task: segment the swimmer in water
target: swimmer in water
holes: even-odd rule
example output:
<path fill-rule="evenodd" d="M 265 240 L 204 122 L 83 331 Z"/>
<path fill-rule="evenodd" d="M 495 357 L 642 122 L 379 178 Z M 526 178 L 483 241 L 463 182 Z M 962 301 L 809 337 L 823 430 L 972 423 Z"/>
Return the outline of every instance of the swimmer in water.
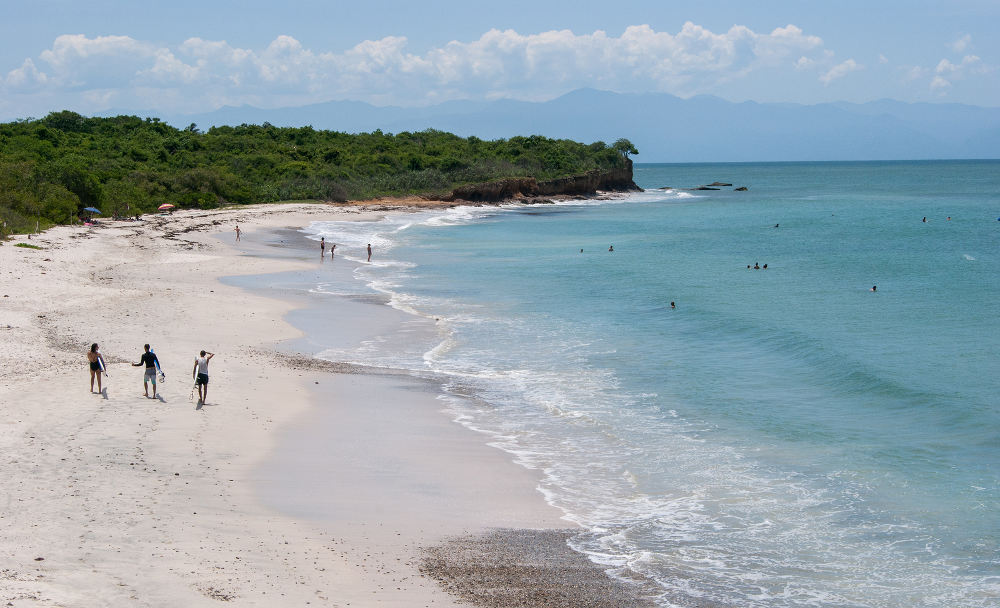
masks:
<path fill-rule="evenodd" d="M 872 292 L 877 292 L 877 285 L 873 285 L 871 289 L 869 290 Z"/>
<path fill-rule="evenodd" d="M 613 252 L 614 250 L 613 245 L 611 245 L 608 250 L 609 252 Z"/>

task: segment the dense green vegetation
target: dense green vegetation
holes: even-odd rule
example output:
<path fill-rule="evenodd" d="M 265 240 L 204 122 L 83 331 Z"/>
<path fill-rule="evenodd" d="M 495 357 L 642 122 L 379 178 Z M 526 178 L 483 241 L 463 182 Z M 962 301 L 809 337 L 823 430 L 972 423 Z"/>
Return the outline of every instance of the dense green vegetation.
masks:
<path fill-rule="evenodd" d="M 0 124 L 0 218 L 8 231 L 22 231 L 75 220 L 85 207 L 97 207 L 105 217 L 150 212 L 163 203 L 199 208 L 294 199 L 343 201 L 412 193 L 443 194 L 459 185 L 509 177 L 551 178 L 622 166 L 624 157 L 636 151 L 626 139 L 609 146 L 600 141 L 589 145 L 535 136 L 486 141 L 475 137 L 465 138 L 438 131 L 351 134 L 302 128 L 279 128 L 268 124 L 213 128 L 201 133 L 194 124 L 182 131 L 158 120 L 129 116 L 90 118 L 65 110 L 40 119 Z"/>

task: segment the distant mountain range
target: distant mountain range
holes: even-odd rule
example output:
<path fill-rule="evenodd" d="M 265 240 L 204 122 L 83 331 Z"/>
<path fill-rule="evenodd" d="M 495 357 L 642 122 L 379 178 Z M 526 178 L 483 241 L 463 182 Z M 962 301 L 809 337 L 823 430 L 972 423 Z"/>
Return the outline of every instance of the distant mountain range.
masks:
<path fill-rule="evenodd" d="M 879 160 L 1000 158 L 1000 109 L 956 104 L 905 103 L 886 99 L 862 104 L 840 102 L 811 105 L 745 102 L 736 104 L 711 95 L 684 99 L 667 94 L 621 94 L 582 88 L 547 102 L 495 101 L 454 101 L 422 108 L 378 107 L 363 102 L 335 101 L 305 106 L 265 110 L 248 106 L 223 108 L 209 113 L 159 117 L 180 128 L 195 122 L 202 130 L 211 126 L 268 123 L 278 126 L 303 126 L 348 132 L 367 132 L 380 129 L 384 132 L 420 131 L 429 128 L 488 139 L 537 134 L 586 142 L 628 139 L 639 149 L 638 162 L 715 162 L 823 160 Z"/>

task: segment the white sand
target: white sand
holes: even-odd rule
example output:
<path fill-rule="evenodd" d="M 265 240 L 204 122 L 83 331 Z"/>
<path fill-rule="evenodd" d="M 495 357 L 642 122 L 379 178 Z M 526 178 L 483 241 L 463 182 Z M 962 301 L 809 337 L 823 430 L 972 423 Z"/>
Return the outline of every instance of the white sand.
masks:
<path fill-rule="evenodd" d="M 99 227 L 58 227 L 29 240 L 43 250 L 0 245 L 0 488 L 0 606 L 210 606 L 227 600 L 241 606 L 450 606 L 453 600 L 415 570 L 416 548 L 444 535 L 499 526 L 550 527 L 565 525 L 534 489 L 537 478 L 443 415 L 430 387 L 409 377 L 334 374 L 288 366 L 270 345 L 299 335 L 283 318 L 294 303 L 256 295 L 216 281 L 221 276 L 306 268 L 316 262 L 250 256 L 212 236 L 240 224 L 248 248 L 264 228 L 302 226 L 315 219 L 373 219 L 382 213 L 317 205 L 267 205 L 233 210 L 186 212 L 142 222 L 109 222 Z M 138 360 L 145 342 L 152 343 L 167 375 L 156 401 L 142 396 L 142 370 L 128 364 Z M 191 365 L 201 348 L 214 352 L 208 404 L 199 409 L 191 398 Z M 110 367 L 103 394 L 91 394 L 85 352 L 97 341 Z M 323 383 L 324 402 L 317 403 L 316 382 Z M 327 448 L 314 435 L 329 431 Z M 329 403 L 331 383 L 340 397 Z"/>

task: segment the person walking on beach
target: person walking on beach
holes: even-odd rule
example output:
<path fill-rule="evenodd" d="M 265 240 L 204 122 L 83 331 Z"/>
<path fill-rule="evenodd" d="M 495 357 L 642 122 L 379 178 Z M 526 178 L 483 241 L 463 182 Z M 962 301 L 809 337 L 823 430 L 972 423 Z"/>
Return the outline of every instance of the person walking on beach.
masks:
<path fill-rule="evenodd" d="M 145 365 L 144 378 L 143 383 L 145 396 L 149 399 L 148 384 L 151 381 L 153 388 L 153 394 L 152 396 L 155 400 L 157 387 L 156 369 L 159 362 L 155 354 L 150 351 L 150 345 L 145 343 L 143 353 L 138 363 L 131 363 L 135 367 Z"/>
<path fill-rule="evenodd" d="M 199 395 L 199 405 L 204 405 L 207 397 L 207 389 L 209 380 L 208 373 L 208 363 L 214 357 L 214 353 L 208 353 L 203 349 L 195 360 L 192 372 L 192 376 L 198 389 Z"/>
<path fill-rule="evenodd" d="M 98 349 L 98 343 L 93 343 L 87 355 L 90 369 L 90 389 L 93 394 L 94 381 L 96 376 L 98 387 L 98 393 L 102 393 L 101 374 L 105 372 L 106 367 L 102 356 Z"/>
<path fill-rule="evenodd" d="M 321 257 L 324 257 L 325 253 L 325 237 L 321 237 L 320 247 L 321 249 Z"/>
<path fill-rule="evenodd" d="M 238 243 L 240 240 L 241 233 L 238 223 L 235 228 L 236 240 Z"/>
<path fill-rule="evenodd" d="M 372 252 L 372 248 L 370 242 L 367 246 L 368 262 L 372 261 L 371 260 Z"/>
<path fill-rule="evenodd" d="M 330 247 L 331 251 L 331 260 L 334 256 L 336 245 L 335 243 L 332 243 Z"/>

